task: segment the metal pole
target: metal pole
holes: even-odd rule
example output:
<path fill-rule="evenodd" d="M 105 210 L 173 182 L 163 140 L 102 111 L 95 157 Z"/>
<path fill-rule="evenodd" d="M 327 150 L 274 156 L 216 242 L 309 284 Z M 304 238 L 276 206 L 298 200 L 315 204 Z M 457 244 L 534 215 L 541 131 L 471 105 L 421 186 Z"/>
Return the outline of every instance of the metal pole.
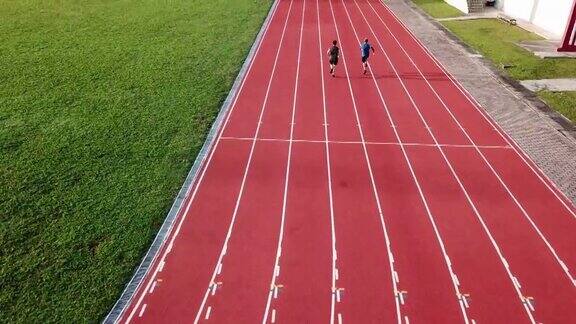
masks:
<path fill-rule="evenodd" d="M 562 45 L 558 50 L 560 52 L 576 52 L 576 0 L 574 0 L 572 7 L 571 14 L 570 14 L 566 29 L 565 34 Z"/>

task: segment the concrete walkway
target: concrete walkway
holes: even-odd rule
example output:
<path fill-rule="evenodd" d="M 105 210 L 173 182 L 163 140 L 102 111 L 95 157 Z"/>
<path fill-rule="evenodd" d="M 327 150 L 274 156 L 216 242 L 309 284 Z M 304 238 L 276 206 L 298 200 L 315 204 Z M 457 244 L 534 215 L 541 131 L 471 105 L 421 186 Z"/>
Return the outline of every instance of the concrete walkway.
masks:
<path fill-rule="evenodd" d="M 523 41 L 517 44 L 521 47 L 531 52 L 535 55 L 541 58 L 572 58 L 576 59 L 576 53 L 568 52 L 558 52 L 557 49 L 560 45 L 560 40 L 549 40 L 539 40 Z"/>
<path fill-rule="evenodd" d="M 442 21 L 465 20 L 486 19 L 493 19 L 498 17 L 498 10 L 494 8 L 485 8 L 484 11 L 480 12 L 473 13 L 467 14 L 461 16 L 444 18 L 438 18 L 435 20 Z"/>
<path fill-rule="evenodd" d="M 552 110 L 518 82 L 501 75 L 499 71 L 490 62 L 462 43 L 439 23 L 426 14 L 409 0 L 389 0 L 385 2 L 395 13 L 446 68 L 464 86 L 489 114 L 518 144 L 545 173 L 572 201 L 576 203 L 576 129 L 573 124 Z"/>
<path fill-rule="evenodd" d="M 571 78 L 569 79 L 553 79 L 531 80 L 527 80 L 521 81 L 521 84 L 528 89 L 532 91 L 539 91 L 543 90 L 554 91 L 576 91 L 576 79 Z"/>

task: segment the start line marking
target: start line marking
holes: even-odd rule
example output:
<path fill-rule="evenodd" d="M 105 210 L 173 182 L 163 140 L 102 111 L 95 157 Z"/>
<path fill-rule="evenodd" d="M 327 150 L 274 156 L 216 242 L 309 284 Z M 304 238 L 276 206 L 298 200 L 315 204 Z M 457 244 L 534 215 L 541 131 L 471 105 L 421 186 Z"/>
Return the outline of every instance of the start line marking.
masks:
<path fill-rule="evenodd" d="M 384 142 L 371 142 L 351 141 L 337 141 L 331 140 L 327 142 L 330 144 L 356 144 L 379 145 L 413 146 L 436 147 L 470 148 L 491 149 L 512 149 L 512 147 L 508 145 L 498 146 L 499 145 L 487 146 L 480 146 L 461 144 L 445 144 L 423 143 L 412 143 Z M 326 144 L 326 141 L 322 140 L 307 140 L 297 139 L 289 140 L 291 139 L 271 138 L 261 138 L 239 137 L 222 137 L 221 140 L 255 141 L 280 142 L 315 143 L 322 144 Z"/>

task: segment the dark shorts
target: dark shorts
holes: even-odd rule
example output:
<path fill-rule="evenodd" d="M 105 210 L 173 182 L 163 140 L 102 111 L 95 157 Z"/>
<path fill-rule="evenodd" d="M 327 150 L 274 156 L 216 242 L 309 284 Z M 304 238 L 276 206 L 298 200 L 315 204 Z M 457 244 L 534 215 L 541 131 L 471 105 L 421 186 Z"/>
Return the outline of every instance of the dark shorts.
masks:
<path fill-rule="evenodd" d="M 362 56 L 362 63 L 364 63 L 368 60 L 369 56 L 370 55 L 366 56 Z"/>
<path fill-rule="evenodd" d="M 330 64 L 333 65 L 337 65 L 338 63 L 338 57 L 331 57 L 329 61 Z"/>

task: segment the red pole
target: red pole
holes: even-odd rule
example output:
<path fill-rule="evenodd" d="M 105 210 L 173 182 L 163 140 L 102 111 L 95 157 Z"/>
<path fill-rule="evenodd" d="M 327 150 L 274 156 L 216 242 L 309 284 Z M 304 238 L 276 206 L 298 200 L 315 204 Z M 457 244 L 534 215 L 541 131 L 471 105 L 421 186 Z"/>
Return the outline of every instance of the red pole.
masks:
<path fill-rule="evenodd" d="M 562 45 L 558 50 L 560 52 L 576 52 L 576 0 L 574 0 L 572 8 L 571 14 L 568 21 Z"/>

